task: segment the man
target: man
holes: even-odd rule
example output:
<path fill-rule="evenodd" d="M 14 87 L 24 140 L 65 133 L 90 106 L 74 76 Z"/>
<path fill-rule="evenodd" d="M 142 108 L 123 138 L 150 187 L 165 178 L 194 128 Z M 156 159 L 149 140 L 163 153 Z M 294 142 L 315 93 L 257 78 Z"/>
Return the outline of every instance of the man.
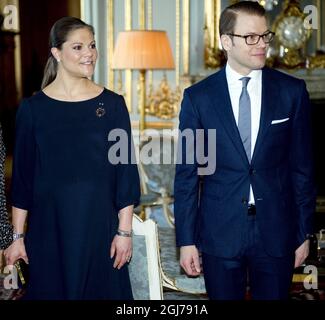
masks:
<path fill-rule="evenodd" d="M 215 152 L 216 170 L 211 174 L 200 177 L 197 173 L 199 162 L 186 163 L 187 147 L 183 134 L 180 138 L 182 155 L 176 169 L 175 186 L 175 212 L 177 245 L 181 247 L 180 263 L 188 275 L 195 276 L 200 274 L 199 249 L 202 253 L 203 272 L 209 299 L 243 299 L 248 285 L 253 299 L 287 299 L 294 268 L 302 264 L 309 252 L 309 236 L 313 231 L 312 219 L 315 203 L 315 194 L 313 179 L 309 98 L 304 82 L 283 73 L 264 67 L 268 46 L 274 35 L 267 27 L 264 8 L 255 1 L 243 1 L 230 6 L 224 10 L 220 18 L 220 35 L 222 45 L 227 57 L 227 67 L 185 90 L 180 115 L 180 130 L 215 129 Z M 207 134 L 203 141 L 194 140 L 194 149 L 207 144 Z"/>

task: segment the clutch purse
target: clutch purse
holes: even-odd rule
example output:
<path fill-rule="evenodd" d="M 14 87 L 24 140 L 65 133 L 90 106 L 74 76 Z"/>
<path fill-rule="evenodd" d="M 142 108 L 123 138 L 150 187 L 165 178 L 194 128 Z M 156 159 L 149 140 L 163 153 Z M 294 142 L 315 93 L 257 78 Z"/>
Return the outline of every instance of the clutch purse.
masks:
<path fill-rule="evenodd" d="M 29 267 L 27 263 L 22 259 L 18 259 L 14 265 L 16 267 L 18 278 L 18 286 L 21 288 L 26 288 L 28 282 L 29 276 Z"/>

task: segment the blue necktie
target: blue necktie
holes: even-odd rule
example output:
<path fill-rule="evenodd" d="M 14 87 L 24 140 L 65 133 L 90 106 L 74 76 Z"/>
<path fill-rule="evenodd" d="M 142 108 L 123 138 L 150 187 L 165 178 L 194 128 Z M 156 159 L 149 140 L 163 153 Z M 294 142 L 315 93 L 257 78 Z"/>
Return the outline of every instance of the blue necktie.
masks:
<path fill-rule="evenodd" d="M 249 162 L 251 161 L 251 103 L 249 95 L 247 89 L 247 84 L 251 78 L 247 77 L 244 77 L 240 79 L 242 82 L 242 90 L 239 101 L 239 108 L 238 127 L 242 142 L 248 158 Z"/>

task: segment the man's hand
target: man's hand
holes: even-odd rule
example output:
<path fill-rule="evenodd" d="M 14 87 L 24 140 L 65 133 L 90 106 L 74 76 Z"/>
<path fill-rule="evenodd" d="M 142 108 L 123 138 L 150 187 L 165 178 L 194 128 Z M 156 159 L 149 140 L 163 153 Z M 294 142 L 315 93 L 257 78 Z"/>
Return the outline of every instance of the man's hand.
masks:
<path fill-rule="evenodd" d="M 198 251 L 195 245 L 190 245 L 188 246 L 182 246 L 180 249 L 180 264 L 181 266 L 189 276 L 196 276 L 200 274 L 201 270 L 200 268 L 199 255 Z"/>
<path fill-rule="evenodd" d="M 309 254 L 309 250 L 310 240 L 307 240 L 301 244 L 300 247 L 297 248 L 295 252 L 295 268 L 299 267 L 305 260 L 308 256 Z"/>

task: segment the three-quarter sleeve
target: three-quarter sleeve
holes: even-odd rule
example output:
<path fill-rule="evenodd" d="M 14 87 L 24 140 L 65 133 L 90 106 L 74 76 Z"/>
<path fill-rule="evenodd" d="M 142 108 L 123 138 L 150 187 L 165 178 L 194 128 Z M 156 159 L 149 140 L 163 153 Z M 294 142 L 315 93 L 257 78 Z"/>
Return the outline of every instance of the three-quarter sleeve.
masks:
<path fill-rule="evenodd" d="M 4 168 L 5 162 L 5 148 L 2 137 L 2 133 L 1 124 L 0 125 L 0 250 L 5 249 L 11 244 L 12 240 L 12 227 L 10 223 L 9 224 L 8 214 L 6 206 L 5 185 L 5 172 Z"/>
<path fill-rule="evenodd" d="M 137 164 L 132 162 L 135 158 L 135 154 L 130 122 L 129 114 L 126 105 L 122 96 L 120 96 L 118 106 L 118 127 L 124 130 L 127 134 L 128 140 L 127 138 L 128 159 L 127 163 L 120 163 L 116 165 L 116 206 L 119 211 L 127 206 L 134 205 L 135 208 L 139 203 L 140 199 L 140 185 L 138 169 Z"/>
<path fill-rule="evenodd" d="M 13 166 L 12 177 L 11 194 L 12 206 L 22 209 L 29 210 L 32 205 L 33 199 L 33 191 L 34 171 L 36 148 L 35 138 L 33 126 L 33 120 L 31 107 L 27 100 L 23 100 L 18 109 L 16 117 L 15 136 L 15 142 L 13 158 Z"/>

